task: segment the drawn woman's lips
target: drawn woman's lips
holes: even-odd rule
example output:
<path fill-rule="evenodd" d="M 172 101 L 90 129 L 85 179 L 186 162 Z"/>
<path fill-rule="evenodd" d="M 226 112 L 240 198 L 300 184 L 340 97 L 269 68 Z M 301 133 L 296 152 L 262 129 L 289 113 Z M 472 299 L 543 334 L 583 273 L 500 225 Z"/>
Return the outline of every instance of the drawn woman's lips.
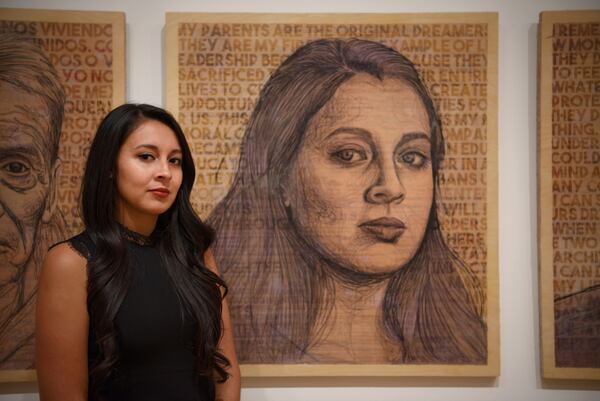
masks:
<path fill-rule="evenodd" d="M 383 217 L 374 220 L 370 220 L 360 224 L 359 227 L 364 231 L 382 241 L 392 243 L 397 241 L 406 229 L 405 223 L 395 218 L 387 217 Z"/>

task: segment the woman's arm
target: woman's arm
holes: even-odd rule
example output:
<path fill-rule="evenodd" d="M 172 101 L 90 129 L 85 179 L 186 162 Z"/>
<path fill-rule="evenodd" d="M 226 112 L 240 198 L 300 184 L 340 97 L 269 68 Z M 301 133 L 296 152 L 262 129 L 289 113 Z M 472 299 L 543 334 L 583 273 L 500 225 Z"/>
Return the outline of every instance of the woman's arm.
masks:
<path fill-rule="evenodd" d="M 38 284 L 36 319 L 36 365 L 40 397 L 41 401 L 87 401 L 88 393 L 87 341 L 88 337 L 87 286 L 86 260 L 64 243 L 51 249 L 45 258 Z"/>
<path fill-rule="evenodd" d="M 222 314 L 222 321 L 223 333 L 219 344 L 219 348 L 224 355 L 229 361 L 231 365 L 227 370 L 230 376 L 226 382 L 216 384 L 216 401 L 240 401 L 240 396 L 241 378 L 239 366 L 237 359 L 228 306 L 226 299 L 223 299 Z M 215 259 L 211 249 L 208 249 L 205 254 L 205 262 L 208 268 L 212 270 L 215 274 L 219 275 Z"/>

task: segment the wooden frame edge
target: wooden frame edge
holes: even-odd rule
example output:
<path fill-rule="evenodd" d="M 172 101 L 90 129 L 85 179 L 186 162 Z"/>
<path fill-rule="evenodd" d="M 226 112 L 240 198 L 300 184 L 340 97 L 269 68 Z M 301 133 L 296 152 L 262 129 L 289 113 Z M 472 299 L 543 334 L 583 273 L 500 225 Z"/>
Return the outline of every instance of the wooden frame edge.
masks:
<path fill-rule="evenodd" d="M 552 62 L 544 62 L 543 57 L 552 59 L 551 43 L 546 39 L 552 35 L 552 24 L 560 22 L 588 22 L 597 21 L 600 14 L 600 10 L 580 10 L 576 11 L 544 11 L 540 13 L 538 33 L 538 162 L 538 251 L 540 323 L 540 358 L 541 374 L 543 379 L 560 380 L 600 380 L 600 368 L 573 368 L 557 367 L 555 362 L 554 315 L 553 273 L 552 248 L 552 188 L 551 161 L 548 156 L 552 138 L 551 113 L 552 80 L 547 78 L 552 76 Z M 551 252 L 543 252 L 548 248 Z"/>

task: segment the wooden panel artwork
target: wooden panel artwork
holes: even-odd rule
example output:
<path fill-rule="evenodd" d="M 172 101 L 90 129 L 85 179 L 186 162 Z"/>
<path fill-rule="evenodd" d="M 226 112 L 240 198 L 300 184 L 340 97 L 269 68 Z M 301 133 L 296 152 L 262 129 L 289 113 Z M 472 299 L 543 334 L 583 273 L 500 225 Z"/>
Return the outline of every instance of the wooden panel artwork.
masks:
<path fill-rule="evenodd" d="M 540 82 L 539 111 L 539 208 L 541 321 L 543 376 L 547 378 L 574 379 L 600 379 L 600 10 L 571 12 L 545 12 L 541 14 L 540 29 L 540 58 L 539 62 Z"/>
<path fill-rule="evenodd" d="M 191 144 L 197 168 L 196 186 L 192 195 L 194 208 L 218 231 L 213 251 L 230 289 L 229 302 L 244 376 L 380 375 L 493 376 L 499 373 L 497 238 L 497 19 L 496 13 L 351 15 L 215 14 L 167 13 L 166 32 L 167 108 L 177 116 Z"/>
<path fill-rule="evenodd" d="M 0 220 L 0 381 L 35 380 L 34 365 L 34 314 L 38 272 L 49 246 L 80 231 L 82 226 L 78 213 L 78 199 L 80 183 L 88 148 L 101 118 L 115 106 L 125 102 L 124 38 L 125 20 L 123 13 L 0 9 L 0 184 L 2 213 Z"/>

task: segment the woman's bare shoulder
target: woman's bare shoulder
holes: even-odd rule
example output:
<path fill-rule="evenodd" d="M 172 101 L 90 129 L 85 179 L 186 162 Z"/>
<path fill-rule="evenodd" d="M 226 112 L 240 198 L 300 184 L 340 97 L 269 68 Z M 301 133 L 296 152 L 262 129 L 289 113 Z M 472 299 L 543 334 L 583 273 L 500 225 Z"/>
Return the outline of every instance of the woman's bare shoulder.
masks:
<path fill-rule="evenodd" d="M 81 278 L 85 279 L 87 275 L 86 269 L 87 261 L 81 254 L 72 248 L 67 242 L 61 243 L 51 248 L 46 255 L 42 269 L 42 278 L 52 278 L 55 276 L 64 280 L 66 278 L 81 279 Z"/>
<path fill-rule="evenodd" d="M 87 309 L 87 284 L 86 259 L 66 243 L 60 243 L 49 250 L 44 261 L 38 285 L 36 319 L 36 365 L 39 389 L 42 399 L 63 400 L 84 400 L 87 393 L 87 371 L 88 361 L 87 356 L 89 321 Z"/>

